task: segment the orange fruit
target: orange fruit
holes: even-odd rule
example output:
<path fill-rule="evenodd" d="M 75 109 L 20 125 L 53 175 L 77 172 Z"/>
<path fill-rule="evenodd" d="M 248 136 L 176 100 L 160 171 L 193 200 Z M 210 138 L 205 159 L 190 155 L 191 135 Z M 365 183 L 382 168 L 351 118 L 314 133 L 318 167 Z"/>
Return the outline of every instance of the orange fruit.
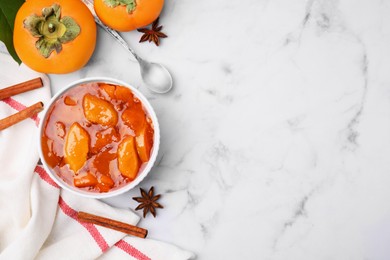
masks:
<path fill-rule="evenodd" d="M 125 2 L 132 2 L 134 4 L 128 5 L 120 4 L 116 6 L 112 3 L 124 2 L 125 1 L 105 0 L 94 0 L 94 6 L 95 10 L 98 16 L 103 23 L 113 29 L 120 31 L 130 31 L 147 25 L 151 23 L 158 18 L 160 14 L 164 4 L 164 0 L 141 0 L 127 1 Z"/>
<path fill-rule="evenodd" d="M 53 73 L 60 74 L 75 71 L 83 67 L 88 61 L 92 55 L 95 48 L 96 38 L 96 26 L 93 16 L 85 5 L 79 0 L 29 0 L 24 3 L 18 11 L 15 19 L 13 40 L 16 52 L 22 61 L 28 66 L 34 70 L 45 73 Z M 54 5 L 59 6 L 59 14 L 44 16 L 43 9 L 53 8 Z M 69 21 L 76 23 L 78 27 L 78 35 L 73 31 L 75 25 Z M 69 24 L 73 26 L 71 31 Z M 48 45 L 50 50 L 47 49 Z"/>

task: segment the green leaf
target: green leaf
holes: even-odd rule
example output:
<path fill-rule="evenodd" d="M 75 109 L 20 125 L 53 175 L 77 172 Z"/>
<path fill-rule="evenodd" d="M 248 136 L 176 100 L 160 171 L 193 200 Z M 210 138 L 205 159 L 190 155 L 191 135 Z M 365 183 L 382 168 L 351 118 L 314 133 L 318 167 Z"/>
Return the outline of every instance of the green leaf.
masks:
<path fill-rule="evenodd" d="M 13 34 L 14 22 L 16 14 L 20 7 L 24 2 L 24 0 L 0 0 L 0 41 L 4 42 L 10 55 L 14 58 L 14 60 L 20 64 L 21 62 L 15 51 L 13 44 Z"/>

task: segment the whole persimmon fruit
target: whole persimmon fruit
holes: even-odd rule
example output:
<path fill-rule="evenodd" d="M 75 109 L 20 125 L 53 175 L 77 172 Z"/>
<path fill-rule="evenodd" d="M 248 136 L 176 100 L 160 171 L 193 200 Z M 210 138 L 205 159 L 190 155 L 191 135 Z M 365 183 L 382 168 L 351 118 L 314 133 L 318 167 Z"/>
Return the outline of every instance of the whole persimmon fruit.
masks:
<path fill-rule="evenodd" d="M 31 68 L 39 72 L 60 74 L 75 71 L 83 67 L 88 61 L 92 55 L 95 48 L 96 40 L 96 26 L 93 16 L 85 5 L 79 0 L 29 0 L 24 3 L 18 11 L 15 19 L 14 28 L 14 44 L 17 54 L 24 63 Z"/>
<path fill-rule="evenodd" d="M 140 27 L 146 26 L 156 20 L 160 14 L 164 4 L 164 0 L 94 0 L 94 6 L 95 10 L 98 16 L 103 23 L 113 29 L 120 31 L 130 31 Z"/>

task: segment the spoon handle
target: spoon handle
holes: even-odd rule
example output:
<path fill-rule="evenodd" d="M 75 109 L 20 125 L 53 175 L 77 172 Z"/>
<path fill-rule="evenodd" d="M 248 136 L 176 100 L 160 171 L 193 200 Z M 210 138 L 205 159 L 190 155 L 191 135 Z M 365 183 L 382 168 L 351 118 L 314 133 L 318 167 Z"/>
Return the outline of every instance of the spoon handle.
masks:
<path fill-rule="evenodd" d="M 135 57 L 137 61 L 141 62 L 142 60 L 135 52 L 126 42 L 120 35 L 118 32 L 110 28 L 103 24 L 101 20 L 98 17 L 95 12 L 92 0 L 82 0 L 82 1 L 88 8 L 92 14 L 94 18 L 96 23 L 100 26 L 107 32 L 115 39 L 120 43 L 122 47 L 123 47 L 128 51 Z"/>

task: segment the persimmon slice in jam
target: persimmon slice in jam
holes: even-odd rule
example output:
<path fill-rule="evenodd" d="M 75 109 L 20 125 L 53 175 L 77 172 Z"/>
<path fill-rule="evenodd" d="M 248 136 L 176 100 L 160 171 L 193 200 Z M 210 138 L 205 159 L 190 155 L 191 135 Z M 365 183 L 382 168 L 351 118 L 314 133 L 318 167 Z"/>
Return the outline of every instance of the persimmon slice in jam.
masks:
<path fill-rule="evenodd" d="M 123 86 L 118 86 L 110 84 L 102 84 L 101 83 L 100 88 L 104 90 L 110 98 L 111 99 L 123 101 L 132 103 L 133 101 L 133 95 L 131 91 L 127 88 L 121 87 Z"/>
<path fill-rule="evenodd" d="M 96 178 L 92 173 L 88 172 L 87 173 L 78 175 L 74 179 L 74 184 L 75 186 L 80 188 L 85 187 L 93 186 L 97 184 L 98 182 Z"/>
<path fill-rule="evenodd" d="M 127 136 L 120 144 L 118 150 L 118 166 L 121 173 L 123 175 L 127 177 L 132 180 L 135 179 L 136 176 L 140 165 L 138 156 L 136 148 L 135 139 L 133 136 Z"/>
<path fill-rule="evenodd" d="M 70 89 L 57 99 L 49 110 L 46 120 L 41 141 L 44 159 L 57 175 L 70 185 L 92 192 L 105 192 L 122 187 L 136 178 L 140 171 L 149 160 L 153 148 L 154 130 L 152 122 L 145 111 L 141 102 L 128 88 L 112 84 L 92 82 L 94 83 L 83 84 Z"/>
<path fill-rule="evenodd" d="M 115 111 L 114 106 L 110 103 L 102 99 L 97 97 L 90 94 L 86 94 L 83 99 L 83 106 L 84 112 L 86 119 L 93 123 L 99 124 L 103 126 L 115 126 L 118 120 L 117 116 L 117 112 Z"/>
<path fill-rule="evenodd" d="M 68 133 L 66 137 L 64 148 L 64 156 L 65 162 L 69 164 L 70 169 L 76 172 L 83 166 L 86 161 L 89 150 L 89 145 L 90 141 L 89 134 L 81 127 L 79 123 L 73 123 L 70 128 Z"/>
<path fill-rule="evenodd" d="M 125 110 L 122 114 L 122 119 L 127 126 L 128 126 L 138 135 L 144 127 L 145 122 L 146 124 L 146 119 L 144 115 L 141 111 L 134 109 L 134 106 L 133 108 L 129 108 Z"/>
<path fill-rule="evenodd" d="M 64 99 L 64 103 L 69 106 L 74 106 L 78 103 L 70 97 L 68 96 L 67 95 Z"/>
<path fill-rule="evenodd" d="M 153 145 L 153 139 L 154 131 L 149 122 L 144 124 L 144 126 L 139 133 L 139 134 L 136 138 L 137 150 L 139 157 L 143 163 L 148 161 L 150 157 L 150 153 Z"/>

